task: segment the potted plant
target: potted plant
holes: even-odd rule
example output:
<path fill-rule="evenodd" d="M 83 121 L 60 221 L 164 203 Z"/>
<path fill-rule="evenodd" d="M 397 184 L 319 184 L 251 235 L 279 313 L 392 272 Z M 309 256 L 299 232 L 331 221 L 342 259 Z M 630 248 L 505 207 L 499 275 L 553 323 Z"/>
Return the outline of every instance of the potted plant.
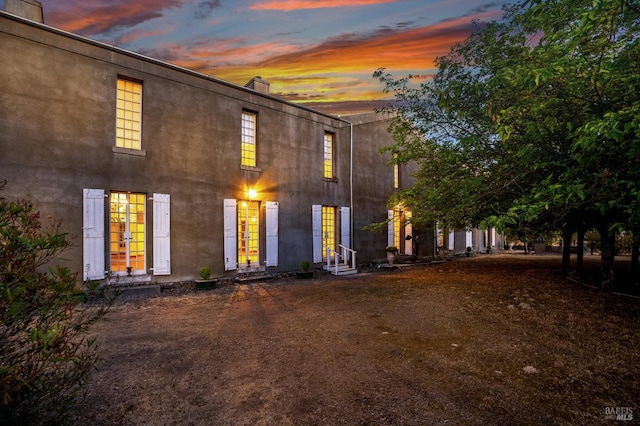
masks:
<path fill-rule="evenodd" d="M 470 256 L 472 252 L 472 247 L 470 246 L 469 245 L 466 249 L 466 256 L 469 257 L 470 257 Z"/>
<path fill-rule="evenodd" d="M 297 278 L 302 279 L 308 279 L 313 278 L 315 272 L 310 269 L 310 264 L 308 261 L 304 260 L 300 263 L 300 271 L 296 273 Z"/>
<path fill-rule="evenodd" d="M 385 249 L 387 253 L 387 257 L 388 263 L 391 267 L 395 261 L 395 257 L 398 251 L 398 248 L 394 246 L 387 246 Z"/>
<path fill-rule="evenodd" d="M 196 290 L 205 290 L 214 289 L 218 280 L 211 278 L 211 270 L 207 265 L 206 267 L 202 267 L 198 269 L 198 273 L 200 278 L 195 280 L 196 286 Z"/>

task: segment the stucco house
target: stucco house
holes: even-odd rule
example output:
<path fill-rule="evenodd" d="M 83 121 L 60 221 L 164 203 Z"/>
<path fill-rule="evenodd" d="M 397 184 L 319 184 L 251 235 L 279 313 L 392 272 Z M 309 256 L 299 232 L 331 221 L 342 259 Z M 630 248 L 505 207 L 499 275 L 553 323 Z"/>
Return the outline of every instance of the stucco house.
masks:
<path fill-rule="evenodd" d="M 42 215 L 62 219 L 65 230 L 75 237 L 75 247 L 65 255 L 67 266 L 80 272 L 81 280 L 98 280 L 116 276 L 122 283 L 171 282 L 194 279 L 200 266 L 209 266 L 214 276 L 228 276 L 255 271 L 275 272 L 296 270 L 304 259 L 320 267 L 338 252 L 346 270 L 384 256 L 384 247 L 393 242 L 409 255 L 414 248 L 407 235 L 422 233 L 421 255 L 433 254 L 437 241 L 436 235 L 400 222 L 411 213 L 388 211 L 386 204 L 393 191 L 410 183 L 411 166 L 390 166 L 378 148 L 392 143 L 384 116 L 374 113 L 343 117 L 330 115 L 271 96 L 267 80 L 257 76 L 244 87 L 44 25 L 41 7 L 37 1 L 5 0 L 5 11 L 0 11 L 0 181 L 7 181 L 2 197 L 31 199 Z M 364 226 L 395 217 L 386 234 L 367 231 Z"/>

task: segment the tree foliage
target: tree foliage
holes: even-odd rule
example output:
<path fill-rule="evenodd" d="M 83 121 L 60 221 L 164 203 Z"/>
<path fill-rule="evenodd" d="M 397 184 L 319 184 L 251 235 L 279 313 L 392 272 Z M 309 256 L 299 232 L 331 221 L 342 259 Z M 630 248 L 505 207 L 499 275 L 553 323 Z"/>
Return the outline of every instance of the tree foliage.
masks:
<path fill-rule="evenodd" d="M 564 229 L 568 232 L 596 227 L 602 235 L 604 281 L 612 279 L 613 235 L 624 229 L 638 229 L 640 222 L 640 90 L 640 7 L 633 0 L 522 0 L 505 10 L 502 20 L 480 26 L 464 42 L 454 46 L 448 55 L 437 59 L 438 72 L 433 79 L 417 88 L 409 88 L 410 77 L 396 80 L 381 69 L 374 74 L 396 98 L 389 107 L 397 116 L 390 128 L 397 144 L 385 149 L 400 153 L 398 161 L 417 161 L 421 166 L 414 187 L 398 195 L 412 208 L 425 210 L 423 219 L 468 227 L 483 223 L 518 229 Z"/>
<path fill-rule="evenodd" d="M 54 265 L 54 261 L 71 243 L 66 234 L 61 231 L 59 222 L 43 225 L 40 216 L 28 201 L 7 201 L 0 198 L 0 424 L 31 424 L 60 421 L 75 400 L 96 360 L 97 355 L 94 340 L 85 335 L 89 327 L 105 314 L 108 306 L 80 309 L 74 294 L 76 287 L 76 275 L 64 266 Z"/>

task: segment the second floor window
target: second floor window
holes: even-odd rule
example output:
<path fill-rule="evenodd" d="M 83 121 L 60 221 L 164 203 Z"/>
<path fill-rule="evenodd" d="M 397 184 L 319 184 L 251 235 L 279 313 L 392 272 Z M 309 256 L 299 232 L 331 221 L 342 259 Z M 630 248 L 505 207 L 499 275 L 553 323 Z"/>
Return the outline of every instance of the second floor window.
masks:
<path fill-rule="evenodd" d="M 246 111 L 242 113 L 241 153 L 241 166 L 255 167 L 257 166 L 256 161 L 256 114 Z"/>
<path fill-rule="evenodd" d="M 330 133 L 324 133 L 324 152 L 323 171 L 325 179 L 334 179 L 333 160 L 333 149 L 334 151 L 333 142 L 333 135 Z"/>
<path fill-rule="evenodd" d="M 393 156 L 394 158 L 393 169 L 394 189 L 399 189 L 400 187 L 400 166 L 398 162 L 397 163 L 398 154 L 394 152 Z"/>
<path fill-rule="evenodd" d="M 126 149 L 141 150 L 141 129 L 142 99 L 142 83 L 120 78 L 119 77 L 117 82 L 116 141 L 116 147 Z"/>

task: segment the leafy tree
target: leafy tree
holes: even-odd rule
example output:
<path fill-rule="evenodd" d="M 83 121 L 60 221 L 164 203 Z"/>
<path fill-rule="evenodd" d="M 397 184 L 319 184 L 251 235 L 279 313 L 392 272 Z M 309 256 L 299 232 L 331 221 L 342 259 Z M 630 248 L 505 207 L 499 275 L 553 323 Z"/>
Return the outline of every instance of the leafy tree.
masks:
<path fill-rule="evenodd" d="M 532 189 L 530 196 L 522 205 L 526 208 L 541 208 L 565 211 L 573 225 L 582 234 L 591 224 L 598 229 L 602 237 L 602 263 L 603 281 L 606 286 L 613 280 L 613 263 L 615 232 L 638 226 L 640 190 L 637 184 L 640 172 L 638 161 L 640 153 L 640 77 L 639 58 L 640 12 L 629 0 L 574 0 L 552 1 L 530 0 L 521 3 L 513 12 L 512 21 L 531 34 L 539 34 L 540 41 L 532 47 L 528 60 L 503 70 L 494 76 L 519 95 L 517 102 L 496 106 L 497 127 L 507 138 L 514 134 L 529 140 L 532 133 L 543 133 L 547 138 L 554 136 L 560 149 L 557 155 L 541 161 L 538 165 L 547 172 L 545 178 Z M 536 120 L 522 119 L 530 113 Z"/>
<path fill-rule="evenodd" d="M 68 268 L 54 264 L 55 258 L 72 244 L 62 231 L 59 222 L 43 226 L 40 216 L 28 201 L 8 201 L 0 199 L 0 424 L 30 424 L 61 421 L 75 400 L 97 358 L 95 340 L 84 336 L 89 327 L 106 313 L 108 306 L 80 309 L 74 295 L 76 288 L 76 276 Z"/>
<path fill-rule="evenodd" d="M 396 98 L 388 108 L 397 115 L 390 128 L 397 144 L 386 149 L 398 153 L 398 161 L 416 160 L 421 166 L 415 187 L 398 195 L 408 199 L 413 208 L 426 209 L 425 217 L 458 226 L 497 224 L 502 227 L 533 228 L 540 232 L 561 228 L 566 237 L 577 231 L 580 242 L 588 228 L 596 227 L 601 235 L 603 281 L 606 286 L 613 278 L 613 246 L 617 230 L 637 228 L 639 221 L 640 188 L 637 184 L 640 172 L 640 15 L 637 5 L 631 0 L 523 0 L 505 10 L 503 20 L 480 27 L 464 42 L 454 46 L 448 55 L 437 60 L 438 71 L 433 80 L 415 88 L 409 88 L 409 78 L 396 80 L 380 69 L 374 74 Z M 565 259 L 568 266 L 568 245 Z"/>

